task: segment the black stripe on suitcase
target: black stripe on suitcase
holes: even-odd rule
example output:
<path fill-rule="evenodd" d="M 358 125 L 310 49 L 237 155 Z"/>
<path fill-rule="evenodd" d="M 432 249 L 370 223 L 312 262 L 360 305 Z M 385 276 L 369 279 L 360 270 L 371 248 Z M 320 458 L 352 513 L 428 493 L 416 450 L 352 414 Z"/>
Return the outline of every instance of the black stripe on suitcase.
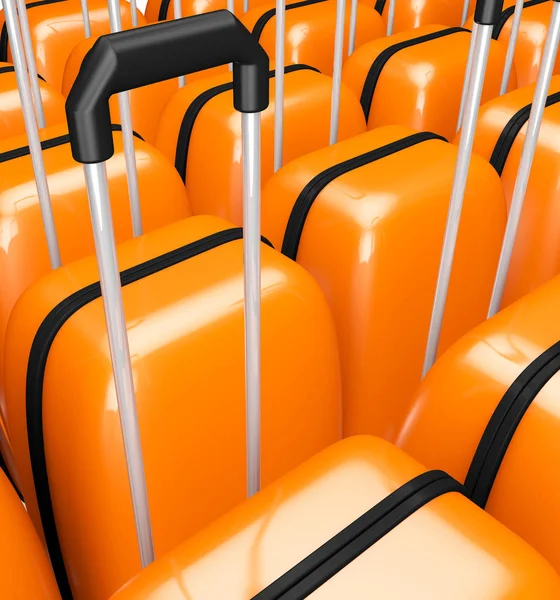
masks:
<path fill-rule="evenodd" d="M 259 40 L 266 25 L 276 14 L 276 7 L 267 11 L 261 15 L 253 27 L 252 34 Z M 286 4 L 285 10 L 291 10 L 319 3 L 326 2 L 326 0 L 303 0 L 298 2 Z"/>
<path fill-rule="evenodd" d="M 254 596 L 252 600 L 302 600 L 308 596 L 410 516 L 434 499 L 447 493 L 454 492 L 463 493 L 463 486 L 443 471 L 435 470 L 421 474 L 400 487 L 329 540 L 262 591 Z"/>
<path fill-rule="evenodd" d="M 0 163 L 6 162 L 29 155 L 30 151 L 29 146 L 18 147 L 5 152 L 0 153 Z M 42 150 L 46 150 L 70 143 L 69 133 L 64 135 L 41 141 L 41 146 Z M 122 131 L 122 126 L 119 124 L 113 124 L 111 128 L 113 132 Z M 133 131 L 134 136 L 143 141 L 145 140 L 137 133 Z"/>
<path fill-rule="evenodd" d="M 511 117 L 498 138 L 490 159 L 490 163 L 495 169 L 500 176 L 501 176 L 511 149 L 519 132 L 529 119 L 532 103 L 530 103 L 518 111 Z M 548 107 L 560 101 L 560 92 L 556 92 L 548 96 L 546 102 L 545 106 Z"/>
<path fill-rule="evenodd" d="M 8 62 L 8 44 L 9 40 L 8 35 L 7 26 L 6 22 L 4 22 L 0 36 L 0 62 Z M 27 10 L 35 7 L 63 2 L 68 0 L 39 0 L 25 5 Z"/>
<path fill-rule="evenodd" d="M 494 25 L 493 29 L 492 38 L 496 40 L 498 39 L 504 26 L 514 13 L 515 9 L 515 4 L 502 11 L 499 21 Z M 523 3 L 523 9 L 540 4 L 549 1 L 547 0 L 529 0 Z"/>
<path fill-rule="evenodd" d="M 296 261 L 298 249 L 306 219 L 315 200 L 327 185 L 344 174 L 426 141 L 433 140 L 447 141 L 443 136 L 429 132 L 416 133 L 342 162 L 332 166 L 312 178 L 300 193 L 293 207 L 287 224 L 282 246 L 282 253 Z"/>
<path fill-rule="evenodd" d="M 26 376 L 26 413 L 29 450 L 36 495 L 43 529 L 48 551 L 63 600 L 72 600 L 73 597 L 65 568 L 56 526 L 49 486 L 44 444 L 42 392 L 46 365 L 50 349 L 60 329 L 76 312 L 91 302 L 101 297 L 100 283 L 96 282 L 74 293 L 62 301 L 49 312 L 36 332 L 30 352 Z M 243 228 L 233 228 L 213 234 L 121 272 L 121 285 L 125 286 L 225 244 L 243 238 Z M 267 245 L 273 246 L 268 240 L 262 238 Z"/>
<path fill-rule="evenodd" d="M 201 111 L 208 102 L 220 94 L 229 91 L 233 90 L 233 82 L 229 82 L 214 87 L 204 91 L 192 101 L 185 112 L 179 131 L 177 140 L 175 156 L 175 167 L 184 182 L 186 183 L 186 172 L 189 147 L 193 129 L 197 118 Z M 289 74 L 297 71 L 306 70 L 314 71 L 320 73 L 319 69 L 306 65 L 300 64 L 285 66 L 285 74 Z M 269 78 L 275 77 L 275 70 L 269 71 Z"/>
<path fill-rule="evenodd" d="M 383 69 L 391 57 L 400 51 L 410 47 L 444 37 L 452 34 L 465 32 L 470 34 L 470 30 L 460 27 L 453 27 L 442 30 L 403 41 L 392 45 L 382 51 L 376 58 L 372 64 L 365 79 L 360 98 L 360 102 L 367 122 L 368 121 L 374 94 L 380 76 Z"/>
<path fill-rule="evenodd" d="M 5 67 L 0 67 L 0 74 L 9 73 L 15 73 L 15 67 L 13 66 L 3 66 Z M 46 80 L 39 74 L 38 73 L 38 78 L 45 82 Z"/>
<path fill-rule="evenodd" d="M 546 384 L 560 369 L 560 342 L 557 342 L 530 363 L 514 381 L 510 386 L 495 409 L 480 440 L 465 480 L 466 495 L 481 508 L 485 508 L 487 502 L 502 462 L 511 441 L 526 412 L 538 394 Z"/>

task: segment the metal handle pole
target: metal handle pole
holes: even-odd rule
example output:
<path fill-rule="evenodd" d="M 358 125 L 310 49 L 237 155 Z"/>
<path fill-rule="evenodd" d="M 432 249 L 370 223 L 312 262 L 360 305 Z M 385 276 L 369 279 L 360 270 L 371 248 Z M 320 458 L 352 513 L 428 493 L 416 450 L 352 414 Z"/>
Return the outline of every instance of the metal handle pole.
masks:
<path fill-rule="evenodd" d="M 28 141 L 39 201 L 46 237 L 50 263 L 53 269 L 58 268 L 61 264 L 60 252 L 56 232 L 45 168 L 43 161 L 41 145 L 27 70 L 14 0 L 4 0 L 4 12 L 10 43 L 23 115 Z"/>
<path fill-rule="evenodd" d="M 243 12 L 246 13 L 249 9 L 249 0 L 243 0 Z"/>
<path fill-rule="evenodd" d="M 468 55 L 463 86 L 457 126 L 457 130 L 458 132 L 462 125 L 466 100 L 471 80 L 472 68 L 475 50 L 477 41 L 479 25 L 475 22 L 472 29 Z"/>
<path fill-rule="evenodd" d="M 274 150 L 274 171 L 276 171 L 282 166 L 283 158 L 283 139 L 284 117 L 284 82 L 285 70 L 284 66 L 285 58 L 285 8 L 286 4 L 285 0 L 277 0 L 276 5 L 276 20 L 275 77 L 275 107 Z"/>
<path fill-rule="evenodd" d="M 142 567 L 147 567 L 155 558 L 151 524 L 135 396 L 134 384 L 126 326 L 112 220 L 106 172 L 104 163 L 84 164 L 84 171 L 86 180 L 104 308 L 118 406 L 138 542 Z"/>
<path fill-rule="evenodd" d="M 84 34 L 86 39 L 91 38 L 91 26 L 90 22 L 89 13 L 88 0 L 80 0 L 82 16 L 84 29 Z"/>
<path fill-rule="evenodd" d="M 182 4 L 181 0 L 174 0 L 174 19 L 178 19 L 182 18 Z M 183 75 L 178 78 L 178 82 L 179 88 L 181 88 L 185 86 L 186 81 L 186 77 Z"/>
<path fill-rule="evenodd" d="M 136 0 L 129 0 L 130 4 L 131 18 L 131 22 L 133 27 L 137 27 L 138 26 L 138 22 L 137 5 Z"/>
<path fill-rule="evenodd" d="M 246 391 L 246 433 L 247 455 L 247 489 L 249 497 L 259 491 L 261 470 L 261 408 L 260 399 L 261 385 L 260 381 L 261 339 L 261 273 L 260 254 L 261 250 L 260 231 L 260 113 L 244 113 L 242 117 L 243 163 L 243 195 L 244 235 L 245 347 Z"/>
<path fill-rule="evenodd" d="M 357 23 L 358 0 L 351 0 L 350 26 L 349 30 L 349 34 L 348 55 L 349 56 L 354 52 L 355 46 L 356 35 Z"/>
<path fill-rule="evenodd" d="M 512 198 L 509 215 L 506 227 L 489 309 L 488 317 L 492 316 L 499 311 L 506 282 L 529 179 L 547 99 L 547 95 L 553 71 L 560 39 L 560 4 L 555 1 L 549 26 L 530 114 Z"/>
<path fill-rule="evenodd" d="M 460 140 L 443 245 L 433 308 L 432 312 L 422 376 L 426 374 L 435 361 L 440 337 L 452 266 L 471 157 L 475 131 L 486 68 L 492 32 L 492 25 L 479 25 L 473 63 L 473 72 L 466 100 L 464 126 Z"/>
<path fill-rule="evenodd" d="M 235 14 L 235 0 L 227 0 L 227 10 L 233 14 Z M 230 72 L 234 71 L 233 70 L 233 63 L 229 63 L 228 67 Z M 244 12 L 246 12 L 247 8 L 244 8 Z"/>
<path fill-rule="evenodd" d="M 468 13 L 470 4 L 470 0 L 464 0 L 463 7 L 461 22 L 461 27 L 462 25 L 463 27 L 466 22 L 468 17 Z"/>
<path fill-rule="evenodd" d="M 25 0 L 16 0 L 16 4 L 23 44 L 27 65 L 27 70 L 31 85 L 32 96 L 39 128 L 45 128 L 46 124 L 42 99 L 35 58 L 26 8 Z"/>
<path fill-rule="evenodd" d="M 330 145 L 336 143 L 338 136 L 338 132 L 340 105 L 343 53 L 346 0 L 337 0 L 336 11 L 336 19 L 335 38 L 333 75 L 330 126 Z"/>
<path fill-rule="evenodd" d="M 129 92 L 125 91 L 118 94 L 119 107 L 121 119 L 123 143 L 127 176 L 129 197 L 131 212 L 133 233 L 134 237 L 141 235 L 143 231 L 137 172 L 136 167 L 134 143 Z M 118 32 L 122 30 L 119 0 L 108 0 L 109 13 L 111 32 Z"/>
<path fill-rule="evenodd" d="M 396 4 L 396 0 L 389 0 L 388 14 L 387 27 L 387 36 L 393 35 Z"/>
<path fill-rule="evenodd" d="M 514 59 L 516 44 L 520 27 L 520 23 L 524 4 L 523 0 L 516 0 L 510 36 L 508 44 L 500 90 L 500 95 L 504 95 L 507 91 Z"/>

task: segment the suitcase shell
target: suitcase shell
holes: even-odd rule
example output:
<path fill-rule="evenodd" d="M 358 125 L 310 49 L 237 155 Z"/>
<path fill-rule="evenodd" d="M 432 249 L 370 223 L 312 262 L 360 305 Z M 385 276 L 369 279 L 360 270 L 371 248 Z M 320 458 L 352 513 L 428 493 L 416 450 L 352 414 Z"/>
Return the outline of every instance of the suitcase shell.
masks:
<path fill-rule="evenodd" d="M 243 321 L 242 232 L 218 218 L 205 216 L 184 220 L 119 246 L 119 267 L 124 271 L 138 265 L 135 272 L 144 278 L 122 288 L 134 366 L 137 403 L 156 553 L 164 553 L 245 498 L 245 410 Z M 36 526 L 40 527 L 27 438 L 27 426 L 32 433 L 34 461 L 43 446 L 56 527 L 76 599 L 106 599 L 140 569 L 135 532 L 100 292 L 71 316 L 66 313 L 64 326 L 51 310 L 73 305 L 70 298 L 99 279 L 94 256 L 51 273 L 25 291 L 12 313 L 6 343 L 6 393 L 10 430 L 24 494 Z M 262 474 L 264 486 L 340 437 L 340 385 L 335 333 L 329 309 L 317 285 L 303 269 L 262 244 Z M 49 361 L 34 361 L 47 329 L 51 332 L 44 351 Z M 34 470 L 42 510 L 49 495 Z M 202 238 L 222 239 L 224 229 L 231 239 L 211 245 Z M 50 554 L 56 556 L 45 520 L 42 513 Z M 166 259 L 171 266 L 146 274 Z M 26 388 L 26 378 L 44 384 Z M 190 256 L 193 247 L 206 249 Z"/>
<path fill-rule="evenodd" d="M 549 280 L 560 272 L 560 228 L 557 217 L 557 192 L 559 181 L 557 164 L 560 158 L 560 147 L 556 134 L 560 117 L 560 76 L 553 76 L 551 82 L 526 195 L 501 307 L 505 307 Z M 474 143 L 474 151 L 490 161 L 501 176 L 508 206 L 512 197 L 535 88 L 534 84 L 509 93 L 493 100 L 481 107 Z"/>
<path fill-rule="evenodd" d="M 557 406 L 559 328 L 556 311 L 560 300 L 560 278 L 556 278 L 503 310 L 458 341 L 438 360 L 415 394 L 408 419 L 399 436 L 399 445 L 430 468 L 443 468 L 463 483 L 470 469 L 468 489 L 474 499 L 489 512 L 530 543 L 548 559 L 556 569 L 560 569 L 560 549 L 558 545 L 560 518 L 557 508 L 560 497 L 560 480 L 556 466 L 560 458 L 560 421 Z M 489 445 L 489 434 L 495 434 L 495 441 Z M 486 462 L 484 472 L 478 467 Z M 495 426 L 503 421 L 500 430 Z"/>
<path fill-rule="evenodd" d="M 43 547 L 21 502 L 3 472 L 0 471 L 0 595 L 4 598 L 11 600 L 60 600 L 56 582 Z"/>
<path fill-rule="evenodd" d="M 336 2 L 332 0 L 303 0 L 286 4 L 285 23 L 285 64 L 305 64 L 315 67 L 325 74 L 331 75 L 333 71 L 334 51 L 334 40 L 336 20 Z M 256 37 L 269 56 L 271 61 L 275 61 L 276 17 L 276 3 L 270 2 L 251 9 L 239 18 L 243 23 Z M 355 42 L 356 48 L 367 42 L 384 36 L 386 27 L 380 15 L 369 4 L 358 2 L 357 23 Z M 348 52 L 348 38 L 350 18 L 350 3 L 347 3 L 345 24 L 344 57 Z"/>
<path fill-rule="evenodd" d="M 25 128 L 18 91 L 16 78 L 13 65 L 0 61 L 0 139 L 21 135 L 25 133 Z M 40 78 L 39 83 L 45 118 L 47 127 L 56 125 L 65 122 L 64 99 L 60 93 Z"/>
<path fill-rule="evenodd" d="M 31 37 L 34 49 L 38 73 L 56 90 L 61 91 L 65 64 L 73 48 L 85 38 L 80 0 L 37 0 L 26 5 Z M 107 0 L 88 0 L 89 15 L 92 36 L 110 32 Z M 0 11 L 0 61 L 11 61 L 9 42 L 3 11 Z M 126 29 L 131 27 L 130 6 L 128 2 L 120 0 L 122 28 Z M 146 23 L 143 15 L 137 10 L 139 26 Z"/>
<path fill-rule="evenodd" d="M 344 434 L 371 433 L 393 440 L 408 410 L 410 400 L 419 383 L 458 148 L 430 134 L 420 134 L 406 128 L 393 126 L 371 131 L 293 161 L 278 171 L 263 190 L 262 211 L 263 234 L 277 247 L 308 270 L 319 282 L 332 308 L 338 333 L 342 365 Z M 480 158 L 473 155 L 464 206 L 444 322 L 440 351 L 485 318 L 505 226 L 506 208 L 500 181 L 493 169 Z"/>
<path fill-rule="evenodd" d="M 2 293 L 0 299 L 0 389 L 3 389 L 2 380 L 4 337 L 9 314 L 19 295 L 31 284 L 50 271 L 46 240 L 26 136 L 0 141 L 0 224 L 4 232 L 0 261 L 0 279 L 2 283 Z M 72 159 L 66 126 L 62 125 L 42 130 L 40 134 L 43 142 L 43 157 L 47 173 L 56 229 L 58 236 L 62 262 L 66 264 L 93 253 L 94 245 L 82 167 Z M 190 215 L 191 209 L 182 182 L 160 152 L 140 140 L 135 141 L 139 187 L 144 230 L 149 231 Z M 116 155 L 111 161 L 108 173 L 112 195 L 112 206 L 116 238 L 121 241 L 131 238 L 132 232 L 126 172 L 121 133 L 115 132 L 114 137 L 118 150 Z M 5 459 L 12 468 L 10 447 L 0 436 L 0 446 Z M 6 419 L 3 392 L 0 396 L 0 417 Z M 11 472 L 17 481 L 17 472 Z"/>
<path fill-rule="evenodd" d="M 226 74 L 195 82 L 176 92 L 164 110 L 159 124 L 156 145 L 176 168 L 186 185 L 195 214 L 212 214 L 225 218 L 238 225 L 242 225 L 242 167 L 239 155 L 241 148 L 241 115 L 234 110 L 231 74 Z M 329 144 L 332 79 L 304 65 L 291 65 L 286 68 L 284 84 L 284 110 L 283 159 L 285 163 Z M 270 71 L 270 104 L 261 117 L 262 126 L 261 145 L 261 181 L 263 186 L 273 174 L 275 77 Z M 363 133 L 367 130 L 359 104 L 350 91 L 344 85 L 341 90 L 341 97 L 338 139 L 342 140 Z"/>
<path fill-rule="evenodd" d="M 221 598 L 236 600 L 283 598 L 339 599 L 343 598 L 397 600 L 413 597 L 420 600 L 458 599 L 465 600 L 518 600 L 530 598 L 553 599 L 560 595 L 558 574 L 533 549 L 457 492 L 451 491 L 433 499 L 411 514 L 341 570 L 336 556 L 328 564 L 337 573 L 309 595 L 294 586 L 294 593 L 281 596 L 261 590 L 387 497 L 403 484 L 426 471 L 421 465 L 393 447 L 375 438 L 359 437 L 341 442 L 324 451 L 143 571 L 138 577 L 113 596 L 112 600 L 207 600 Z"/>
<path fill-rule="evenodd" d="M 457 27 L 449 28 L 436 25 L 431 25 L 370 42 L 355 50 L 343 67 L 343 81 L 359 98 L 370 129 L 386 125 L 402 125 L 421 131 L 431 131 L 451 139 L 456 133 L 467 59 L 471 37 L 469 31 Z M 493 41 L 491 45 L 483 91 L 482 102 L 498 95 L 507 47 Z M 515 87 L 515 73 L 511 74 L 510 87 Z"/>
<path fill-rule="evenodd" d="M 132 126 L 147 142 L 153 144 L 155 140 L 158 124 L 162 111 L 171 97 L 178 89 L 178 80 L 169 80 L 129 91 Z M 62 88 L 63 95 L 67 96 L 75 80 L 85 56 L 99 36 L 93 36 L 81 41 L 71 52 L 64 69 Z M 110 100 L 111 119 L 113 123 L 121 123 L 118 98 L 115 94 Z"/>

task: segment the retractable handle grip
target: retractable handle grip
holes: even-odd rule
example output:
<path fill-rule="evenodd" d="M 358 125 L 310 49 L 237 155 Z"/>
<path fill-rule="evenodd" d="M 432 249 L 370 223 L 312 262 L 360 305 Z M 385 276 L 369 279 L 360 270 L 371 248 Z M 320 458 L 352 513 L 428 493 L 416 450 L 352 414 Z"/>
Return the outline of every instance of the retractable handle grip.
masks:
<path fill-rule="evenodd" d="M 501 16 L 504 0 L 478 0 L 476 4 L 474 18 L 474 22 L 480 25 L 489 25 L 493 26 L 497 24 Z"/>
<path fill-rule="evenodd" d="M 269 101 L 269 57 L 258 42 L 236 17 L 226 10 L 212 12 L 125 31 L 100 37 L 86 56 L 66 103 L 66 110 L 73 157 L 80 163 L 89 164 L 102 162 L 110 158 L 114 152 L 108 99 L 114 94 L 233 62 L 234 66 L 234 107 L 242 113 L 256 113 L 266 109 Z"/>

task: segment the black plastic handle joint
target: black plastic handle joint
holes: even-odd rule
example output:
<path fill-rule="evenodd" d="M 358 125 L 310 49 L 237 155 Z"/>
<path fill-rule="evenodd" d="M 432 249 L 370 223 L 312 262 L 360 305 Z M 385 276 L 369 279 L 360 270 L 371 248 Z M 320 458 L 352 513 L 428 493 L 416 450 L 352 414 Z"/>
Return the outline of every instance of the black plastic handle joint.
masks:
<path fill-rule="evenodd" d="M 269 57 L 254 37 L 233 14 L 225 9 L 213 12 L 128 30 L 100 37 L 87 54 L 66 102 L 66 109 L 72 153 L 75 160 L 81 163 L 98 163 L 109 159 L 114 154 L 109 107 L 109 99 L 114 94 L 233 62 L 234 107 L 240 112 L 253 113 L 263 111 L 269 104 Z"/>
<path fill-rule="evenodd" d="M 497 24 L 501 16 L 504 0 L 477 0 L 476 5 L 474 19 L 475 22 L 480 25 L 489 25 L 493 26 Z"/>

